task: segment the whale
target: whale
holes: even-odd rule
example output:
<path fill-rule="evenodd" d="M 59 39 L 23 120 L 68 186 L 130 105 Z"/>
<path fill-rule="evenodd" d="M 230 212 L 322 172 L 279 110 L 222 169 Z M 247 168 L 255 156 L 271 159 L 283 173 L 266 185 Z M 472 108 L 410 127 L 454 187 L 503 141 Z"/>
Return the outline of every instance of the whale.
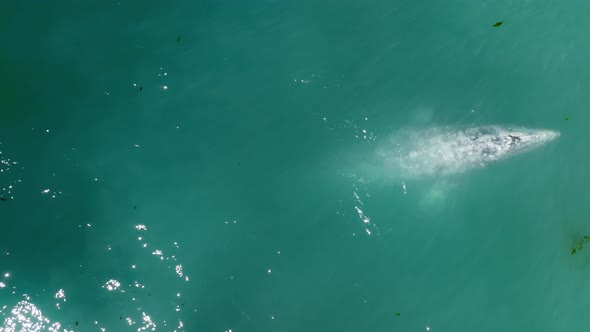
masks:
<path fill-rule="evenodd" d="M 406 179 L 433 176 L 446 176 L 462 173 L 469 170 L 486 166 L 541 147 L 559 137 L 560 133 L 554 130 L 542 129 L 534 129 L 515 126 L 487 125 L 485 126 L 471 126 L 462 128 L 444 127 L 433 127 L 421 129 L 403 130 L 392 135 L 376 149 L 376 154 L 373 160 L 379 165 L 383 172 L 399 175 Z"/>

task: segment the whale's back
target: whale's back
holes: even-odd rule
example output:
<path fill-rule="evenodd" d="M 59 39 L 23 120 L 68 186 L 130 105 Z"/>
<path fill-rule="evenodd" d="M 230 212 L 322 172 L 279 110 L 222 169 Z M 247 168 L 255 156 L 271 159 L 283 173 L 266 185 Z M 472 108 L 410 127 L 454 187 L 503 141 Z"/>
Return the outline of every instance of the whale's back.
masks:
<path fill-rule="evenodd" d="M 558 137 L 560 132 L 549 130 L 494 126 L 484 126 L 459 129 L 453 129 L 446 127 L 437 127 L 416 131 L 407 131 L 395 136 L 386 144 L 378 150 L 378 157 L 385 166 L 400 172 L 403 177 L 411 177 L 456 174 L 469 169 L 483 166 L 536 148 Z"/>

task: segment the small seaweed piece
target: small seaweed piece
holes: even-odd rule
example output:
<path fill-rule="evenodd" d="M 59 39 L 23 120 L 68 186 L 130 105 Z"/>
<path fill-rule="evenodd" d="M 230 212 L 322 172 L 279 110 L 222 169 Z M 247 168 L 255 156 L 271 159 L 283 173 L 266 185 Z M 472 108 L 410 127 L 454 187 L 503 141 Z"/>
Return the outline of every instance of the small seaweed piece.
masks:
<path fill-rule="evenodd" d="M 570 119 L 568 117 L 564 117 L 563 120 L 567 121 Z"/>
<path fill-rule="evenodd" d="M 396 316 L 400 316 L 401 314 L 398 312 L 395 313 Z"/>
<path fill-rule="evenodd" d="M 179 35 L 176 40 L 178 44 L 180 42 L 181 36 L 182 35 Z"/>
<path fill-rule="evenodd" d="M 575 244 L 574 248 L 571 249 L 571 255 L 573 255 L 577 253 L 583 249 L 584 245 L 590 242 L 590 236 L 586 235 L 585 235 L 582 240 L 581 240 L 576 243 Z"/>
<path fill-rule="evenodd" d="M 499 21 L 497 22 L 492 26 L 496 28 L 501 26 L 502 25 L 504 21 Z"/>

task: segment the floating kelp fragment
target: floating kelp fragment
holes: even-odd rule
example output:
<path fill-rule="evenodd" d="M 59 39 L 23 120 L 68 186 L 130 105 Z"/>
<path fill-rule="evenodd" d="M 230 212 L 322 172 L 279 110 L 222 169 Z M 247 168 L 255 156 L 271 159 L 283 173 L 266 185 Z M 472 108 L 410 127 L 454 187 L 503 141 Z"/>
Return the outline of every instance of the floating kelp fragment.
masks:
<path fill-rule="evenodd" d="M 590 242 L 590 236 L 584 236 L 583 239 L 576 243 L 574 247 L 571 250 L 571 255 L 573 255 L 583 249 L 584 245 Z"/>
<path fill-rule="evenodd" d="M 496 22 L 493 26 L 494 27 L 500 27 L 503 23 L 505 21 L 500 21 Z"/>

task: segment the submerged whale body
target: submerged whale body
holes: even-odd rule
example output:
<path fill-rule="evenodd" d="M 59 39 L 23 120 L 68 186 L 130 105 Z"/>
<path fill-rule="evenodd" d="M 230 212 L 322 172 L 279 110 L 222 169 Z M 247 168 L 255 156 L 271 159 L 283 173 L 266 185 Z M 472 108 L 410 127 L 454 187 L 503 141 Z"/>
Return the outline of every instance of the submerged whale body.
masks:
<path fill-rule="evenodd" d="M 559 132 L 550 130 L 520 128 L 518 127 L 484 126 L 459 129 L 454 129 L 446 127 L 439 127 L 418 131 L 406 131 L 395 136 L 385 145 L 378 150 L 379 159 L 386 169 L 398 172 L 405 177 L 412 177 L 456 174 L 470 169 L 484 166 L 536 148 L 560 136 Z"/>

